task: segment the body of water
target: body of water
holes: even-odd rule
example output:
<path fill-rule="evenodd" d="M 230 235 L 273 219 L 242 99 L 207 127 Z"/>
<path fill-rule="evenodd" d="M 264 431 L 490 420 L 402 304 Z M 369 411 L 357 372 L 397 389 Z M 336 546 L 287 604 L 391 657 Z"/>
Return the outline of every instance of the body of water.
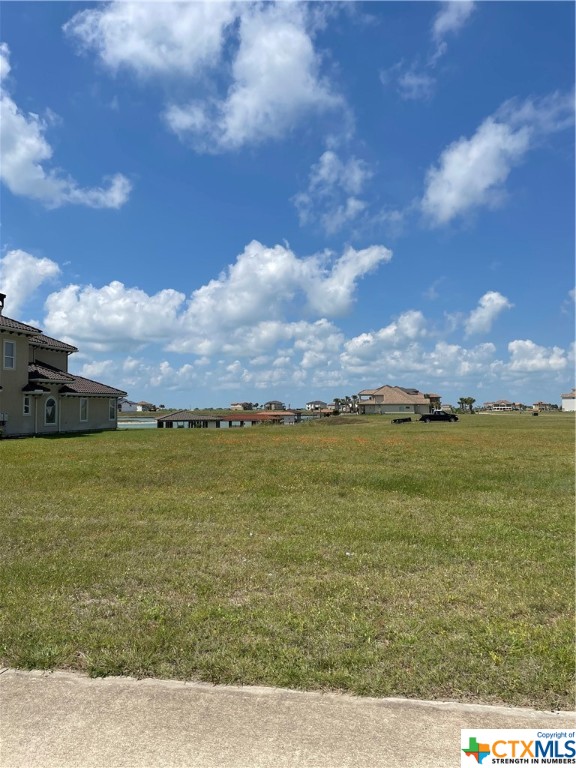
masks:
<path fill-rule="evenodd" d="M 135 418 L 133 419 L 124 419 L 118 420 L 118 429 L 137 429 L 156 428 L 157 424 L 155 419 L 139 418 Z"/>

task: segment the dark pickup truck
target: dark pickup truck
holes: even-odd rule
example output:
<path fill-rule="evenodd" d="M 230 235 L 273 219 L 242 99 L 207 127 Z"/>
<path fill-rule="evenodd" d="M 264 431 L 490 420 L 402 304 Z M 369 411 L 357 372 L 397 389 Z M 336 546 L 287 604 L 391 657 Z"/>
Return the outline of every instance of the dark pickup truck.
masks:
<path fill-rule="evenodd" d="M 435 421 L 445 421 L 454 422 L 458 421 L 458 417 L 454 414 L 446 412 L 442 410 L 436 410 L 428 414 L 421 415 L 420 421 L 427 423 Z"/>

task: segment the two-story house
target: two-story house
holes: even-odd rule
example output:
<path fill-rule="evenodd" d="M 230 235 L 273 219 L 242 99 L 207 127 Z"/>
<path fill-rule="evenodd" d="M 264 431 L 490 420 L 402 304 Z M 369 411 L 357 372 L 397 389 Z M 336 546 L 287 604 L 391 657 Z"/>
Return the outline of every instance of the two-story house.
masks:
<path fill-rule="evenodd" d="M 431 398 L 416 389 L 385 385 L 375 389 L 367 389 L 359 392 L 358 413 L 365 414 L 407 413 L 422 414 L 431 413 Z M 438 395 L 432 397 L 440 399 Z"/>
<path fill-rule="evenodd" d="M 26 436 L 117 429 L 118 399 L 126 396 L 126 392 L 68 372 L 68 356 L 77 351 L 76 347 L 44 335 L 41 330 L 4 316 L 2 312 L 5 295 L 0 293 L 0 430 L 4 436 Z"/>

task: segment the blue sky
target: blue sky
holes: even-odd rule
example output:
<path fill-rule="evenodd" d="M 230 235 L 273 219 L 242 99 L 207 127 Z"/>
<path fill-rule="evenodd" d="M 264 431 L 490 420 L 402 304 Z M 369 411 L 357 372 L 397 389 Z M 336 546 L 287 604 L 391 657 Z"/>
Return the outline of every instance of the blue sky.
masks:
<path fill-rule="evenodd" d="M 295 407 L 314 399 L 330 400 L 389 383 L 441 394 L 446 404 L 471 395 L 479 403 L 495 399 L 558 402 L 574 384 L 574 3 L 565 2 L 462 2 L 279 3 L 3 3 L 0 58 L 2 124 L 0 290 L 7 294 L 5 313 L 79 347 L 69 362 L 72 371 L 127 390 L 129 398 L 177 407 L 225 406 L 234 401 L 279 399 Z"/>

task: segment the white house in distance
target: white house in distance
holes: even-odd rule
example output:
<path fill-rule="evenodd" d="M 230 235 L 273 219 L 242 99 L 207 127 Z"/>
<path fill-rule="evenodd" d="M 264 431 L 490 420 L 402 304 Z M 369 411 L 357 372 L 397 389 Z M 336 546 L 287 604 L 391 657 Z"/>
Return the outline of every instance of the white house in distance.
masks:
<path fill-rule="evenodd" d="M 318 400 L 314 400 L 306 403 L 306 411 L 316 411 L 324 409 L 327 407 L 327 403 L 323 401 Z"/>
<path fill-rule="evenodd" d="M 119 412 L 125 413 L 130 412 L 136 412 L 138 409 L 136 402 L 130 401 L 124 398 L 121 398 L 118 403 Z"/>
<path fill-rule="evenodd" d="M 5 436 L 27 436 L 117 429 L 118 399 L 126 396 L 126 392 L 68 372 L 68 356 L 78 351 L 76 347 L 44 335 L 41 330 L 3 315 L 5 294 L 0 293 L 0 429 Z"/>
<path fill-rule="evenodd" d="M 496 401 L 486 402 L 483 405 L 484 410 L 489 411 L 509 411 L 518 410 L 513 402 L 503 399 L 501 399 Z"/>
<path fill-rule="evenodd" d="M 145 412 L 156 411 L 157 409 L 155 405 L 151 403 L 145 401 L 141 401 L 136 404 L 136 410 L 139 412 Z"/>
<path fill-rule="evenodd" d="M 561 395 L 562 407 L 561 405 L 563 411 L 576 411 L 576 388 L 573 388 L 571 393 L 563 394 Z"/>

